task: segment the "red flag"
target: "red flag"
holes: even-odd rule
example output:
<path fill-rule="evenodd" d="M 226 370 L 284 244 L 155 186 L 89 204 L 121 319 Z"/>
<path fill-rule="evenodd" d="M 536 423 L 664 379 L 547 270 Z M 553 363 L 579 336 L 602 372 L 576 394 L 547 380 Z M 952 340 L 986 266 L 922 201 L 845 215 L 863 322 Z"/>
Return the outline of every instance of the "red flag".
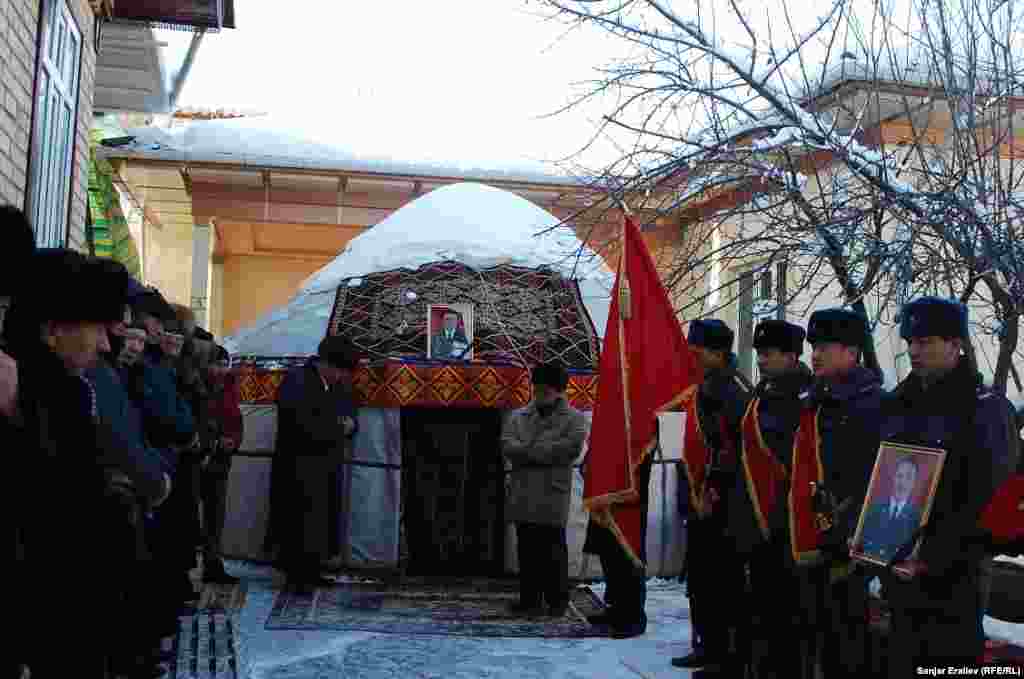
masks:
<path fill-rule="evenodd" d="M 584 489 L 584 503 L 596 523 L 610 529 L 632 560 L 641 565 L 641 512 L 637 482 L 637 469 L 657 444 L 657 412 L 675 408 L 682 400 L 684 391 L 699 379 L 697 366 L 635 220 L 627 216 L 624 220 L 618 268 L 602 350 L 597 402 L 594 408 Z"/>
<path fill-rule="evenodd" d="M 1001 543 L 1024 540 L 1024 474 L 1016 474 L 1008 479 L 996 492 L 983 512 L 980 518 L 980 523 L 982 527 L 993 539 L 997 543 Z"/>

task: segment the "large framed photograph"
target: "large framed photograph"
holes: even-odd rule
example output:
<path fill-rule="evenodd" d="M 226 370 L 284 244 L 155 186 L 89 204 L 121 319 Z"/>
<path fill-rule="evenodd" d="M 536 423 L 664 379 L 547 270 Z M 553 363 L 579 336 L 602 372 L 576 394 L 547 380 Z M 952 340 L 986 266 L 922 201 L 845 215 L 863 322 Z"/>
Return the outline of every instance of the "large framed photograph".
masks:
<path fill-rule="evenodd" d="M 473 356 L 473 304 L 444 304 L 442 305 L 428 305 L 427 333 L 428 339 L 427 352 L 428 358 L 444 360 L 471 360 Z"/>
<path fill-rule="evenodd" d="M 861 561 L 883 566 L 889 565 L 898 549 L 911 539 L 915 531 L 928 520 L 946 456 L 945 450 L 883 442 L 879 449 L 865 501 L 854 536 L 851 557 Z M 915 558 L 920 544 L 918 540 L 904 561 Z"/>

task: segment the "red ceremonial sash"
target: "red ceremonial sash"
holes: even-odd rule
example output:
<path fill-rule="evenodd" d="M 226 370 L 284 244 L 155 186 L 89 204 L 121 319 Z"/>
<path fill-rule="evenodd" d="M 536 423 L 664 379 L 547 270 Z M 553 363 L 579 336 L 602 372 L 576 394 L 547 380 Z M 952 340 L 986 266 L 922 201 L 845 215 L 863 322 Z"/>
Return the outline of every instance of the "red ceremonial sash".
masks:
<path fill-rule="evenodd" d="M 690 500 L 691 504 L 701 516 L 705 515 L 703 504 L 704 487 L 710 455 L 703 432 L 701 428 L 697 395 L 698 391 L 698 385 L 692 385 L 683 394 L 681 404 L 686 416 L 682 456 L 682 463 L 689 485 Z"/>
<path fill-rule="evenodd" d="M 791 545 L 794 560 L 798 563 L 812 563 L 820 561 L 822 556 L 819 550 L 821 535 L 816 522 L 812 498 L 814 490 L 812 484 L 822 484 L 824 479 L 820 447 L 820 435 L 818 427 L 818 419 L 820 408 L 803 410 L 795 437 L 793 453 L 790 491 L 788 496 Z"/>
<path fill-rule="evenodd" d="M 770 538 L 769 517 L 777 505 L 783 481 L 787 478 L 786 468 L 776 457 L 770 448 L 765 444 L 759 422 L 758 407 L 760 399 L 756 398 L 750 403 L 741 423 L 742 443 L 741 451 L 743 471 L 748 491 L 759 527 L 765 539 Z"/>

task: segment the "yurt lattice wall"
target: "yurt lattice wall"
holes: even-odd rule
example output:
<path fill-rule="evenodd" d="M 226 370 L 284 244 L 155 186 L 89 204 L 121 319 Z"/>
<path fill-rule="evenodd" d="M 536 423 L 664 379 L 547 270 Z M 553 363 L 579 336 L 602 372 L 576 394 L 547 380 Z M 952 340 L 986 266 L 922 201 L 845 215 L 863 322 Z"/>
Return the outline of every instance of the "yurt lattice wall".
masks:
<path fill-rule="evenodd" d="M 440 262 L 413 269 L 397 269 L 344 280 L 339 286 L 334 308 L 328 327 L 329 334 L 345 336 L 372 359 L 424 357 L 427 352 L 427 309 L 430 304 L 472 304 L 474 309 L 474 358 L 486 362 L 511 362 L 531 364 L 554 360 L 571 369 L 594 370 L 598 364 L 600 349 L 597 334 L 585 309 L 577 283 L 548 268 L 533 269 L 506 265 L 476 270 L 459 262 Z"/>

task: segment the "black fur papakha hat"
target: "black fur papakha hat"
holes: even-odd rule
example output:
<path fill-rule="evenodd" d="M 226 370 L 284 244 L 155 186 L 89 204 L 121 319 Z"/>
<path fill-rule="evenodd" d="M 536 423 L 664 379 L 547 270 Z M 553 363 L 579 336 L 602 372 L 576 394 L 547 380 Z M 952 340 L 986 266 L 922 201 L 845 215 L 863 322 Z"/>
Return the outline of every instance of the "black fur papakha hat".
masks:
<path fill-rule="evenodd" d="M 932 336 L 950 338 L 968 339 L 968 311 L 966 306 L 956 301 L 932 297 L 923 297 L 904 305 L 900 314 L 900 337 L 905 340 Z"/>
<path fill-rule="evenodd" d="M 536 365 L 532 371 L 531 382 L 535 385 L 545 385 L 561 391 L 565 390 L 569 381 L 569 376 L 567 371 L 562 365 L 551 362 Z"/>
<path fill-rule="evenodd" d="M 775 349 L 787 353 L 801 354 L 806 334 L 802 327 L 782 320 L 769 319 L 759 322 L 754 333 L 753 348 L 758 349 Z"/>
<path fill-rule="evenodd" d="M 339 336 L 329 336 L 320 342 L 318 349 L 318 355 L 320 359 L 338 368 L 353 369 L 359 364 L 359 353 L 354 345 L 346 338 Z"/>
<path fill-rule="evenodd" d="M 867 318 L 853 311 L 839 308 L 831 308 L 813 312 L 809 321 L 806 340 L 809 344 L 828 343 L 832 342 L 852 347 L 861 348 L 865 346 L 868 335 Z"/>
<path fill-rule="evenodd" d="M 37 251 L 33 261 L 33 273 L 34 283 L 30 291 L 25 293 L 26 302 L 31 297 L 30 305 L 32 320 L 39 323 L 48 321 L 113 323 L 124 319 L 124 308 L 126 303 L 127 273 L 118 270 L 114 263 L 91 259 L 77 252 L 66 249 L 43 249 Z"/>
<path fill-rule="evenodd" d="M 5 242 L 6 264 L 0 268 L 0 297 L 14 297 L 29 283 L 32 257 L 36 249 L 34 234 L 23 212 L 11 205 L 0 206 L 0 234 Z"/>
<path fill-rule="evenodd" d="M 734 340 L 734 332 L 723 321 L 716 319 L 690 320 L 688 331 L 687 342 L 692 345 L 704 347 L 708 349 L 726 352 L 731 352 Z"/>

